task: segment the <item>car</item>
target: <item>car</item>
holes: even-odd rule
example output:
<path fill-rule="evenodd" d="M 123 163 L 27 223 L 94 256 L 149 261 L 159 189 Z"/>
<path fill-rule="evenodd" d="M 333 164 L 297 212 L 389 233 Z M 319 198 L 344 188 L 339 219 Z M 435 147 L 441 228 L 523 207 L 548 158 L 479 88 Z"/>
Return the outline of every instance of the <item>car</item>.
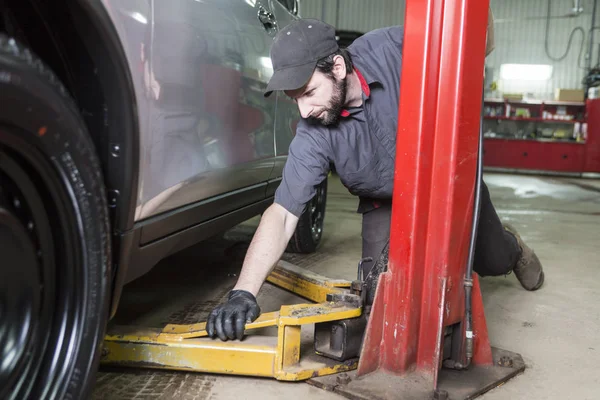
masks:
<path fill-rule="evenodd" d="M 272 202 L 282 176 L 288 149 L 300 117 L 295 103 L 279 94 L 266 98 L 262 95 L 273 70 L 269 55 L 270 45 L 277 31 L 298 17 L 298 0 L 132 0 L 125 2 L 106 0 L 5 0 L 0 3 L 0 246 L 3 258 L 0 277 L 0 399 L 86 398 L 92 388 L 106 326 L 117 310 L 123 285 L 147 273 L 162 259 L 262 213 Z M 301 217 L 288 251 L 314 252 L 322 238 L 327 189 L 326 179 Z"/>

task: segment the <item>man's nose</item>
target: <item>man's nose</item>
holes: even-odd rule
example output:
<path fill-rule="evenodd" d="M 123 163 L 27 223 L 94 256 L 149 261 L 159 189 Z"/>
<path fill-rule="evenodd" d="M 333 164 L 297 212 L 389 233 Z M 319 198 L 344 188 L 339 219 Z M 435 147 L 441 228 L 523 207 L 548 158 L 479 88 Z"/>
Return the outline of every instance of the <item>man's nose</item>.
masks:
<path fill-rule="evenodd" d="M 302 101 L 298 101 L 298 107 L 302 118 L 308 118 L 313 110 L 313 108 L 309 106 L 304 102 Z"/>

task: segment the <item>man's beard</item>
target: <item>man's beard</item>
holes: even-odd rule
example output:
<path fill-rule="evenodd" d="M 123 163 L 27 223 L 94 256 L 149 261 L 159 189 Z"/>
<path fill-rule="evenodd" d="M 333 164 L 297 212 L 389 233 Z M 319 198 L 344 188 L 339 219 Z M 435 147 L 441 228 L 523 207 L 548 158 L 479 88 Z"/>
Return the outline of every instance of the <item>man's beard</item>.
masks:
<path fill-rule="evenodd" d="M 325 117 L 308 117 L 310 123 L 319 123 L 325 126 L 336 125 L 338 124 L 341 118 L 341 114 L 345 106 L 347 93 L 347 82 L 345 78 L 339 81 L 332 76 L 331 78 L 334 85 L 333 92 L 329 106 L 322 111 Z"/>

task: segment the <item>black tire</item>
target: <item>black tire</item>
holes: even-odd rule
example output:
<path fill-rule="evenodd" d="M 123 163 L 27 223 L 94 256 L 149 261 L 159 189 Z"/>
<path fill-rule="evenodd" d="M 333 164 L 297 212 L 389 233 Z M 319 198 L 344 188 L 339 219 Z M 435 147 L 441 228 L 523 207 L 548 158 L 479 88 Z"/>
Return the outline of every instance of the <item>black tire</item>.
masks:
<path fill-rule="evenodd" d="M 106 324 L 109 300 L 110 246 L 106 199 L 100 167 L 93 144 L 75 105 L 58 80 L 43 63 L 23 46 L 0 34 L 0 244 L 2 259 L 0 274 L 0 399 L 87 399 L 93 385 Z"/>
<path fill-rule="evenodd" d="M 323 232 L 326 207 L 327 193 L 327 178 L 317 188 L 317 192 L 313 198 L 308 204 L 305 210 L 299 219 L 295 232 L 288 245 L 286 251 L 292 253 L 311 253 L 316 251 L 321 243 Z"/>

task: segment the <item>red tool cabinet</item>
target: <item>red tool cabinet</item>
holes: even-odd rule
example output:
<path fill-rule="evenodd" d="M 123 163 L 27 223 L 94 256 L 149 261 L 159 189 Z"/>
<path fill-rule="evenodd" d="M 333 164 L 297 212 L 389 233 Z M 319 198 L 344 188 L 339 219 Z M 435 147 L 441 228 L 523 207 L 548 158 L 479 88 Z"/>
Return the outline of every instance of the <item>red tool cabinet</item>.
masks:
<path fill-rule="evenodd" d="M 584 103 L 568 102 L 516 101 L 487 99 L 484 103 L 484 164 L 487 169 L 503 169 L 577 174 L 600 173 L 600 99 L 588 100 Z"/>

